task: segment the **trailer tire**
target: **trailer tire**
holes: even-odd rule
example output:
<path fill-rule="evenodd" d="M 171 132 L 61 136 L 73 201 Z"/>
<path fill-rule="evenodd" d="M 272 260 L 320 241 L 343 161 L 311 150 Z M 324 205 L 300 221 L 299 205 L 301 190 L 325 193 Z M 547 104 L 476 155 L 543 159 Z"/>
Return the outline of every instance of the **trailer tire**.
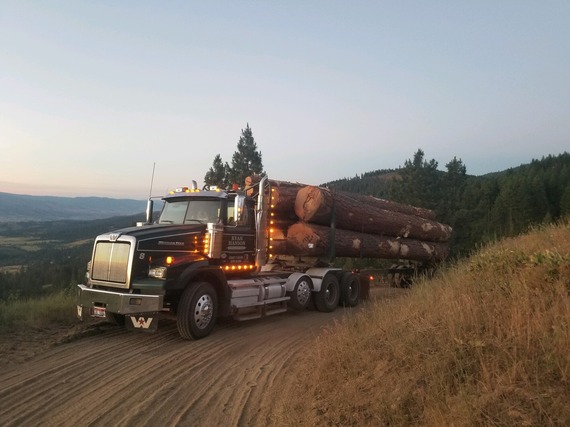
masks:
<path fill-rule="evenodd" d="M 358 305 L 360 292 L 360 281 L 358 277 L 350 272 L 345 272 L 341 280 L 340 287 L 340 296 L 339 305 L 346 307 L 354 307 Z"/>
<path fill-rule="evenodd" d="M 311 297 L 312 287 L 311 281 L 307 276 L 303 276 L 297 280 L 293 290 L 289 294 L 290 297 L 289 304 L 293 309 L 301 311 L 306 309 L 309 305 Z"/>
<path fill-rule="evenodd" d="M 218 308 L 217 296 L 215 290 L 211 284 L 206 282 L 199 282 L 187 287 L 182 294 L 177 313 L 177 328 L 182 338 L 187 339 L 199 339 L 208 336 L 211 332 L 216 321 Z"/>
<path fill-rule="evenodd" d="M 317 310 L 323 312 L 330 312 L 334 310 L 338 304 L 340 296 L 340 288 L 338 280 L 333 274 L 327 274 L 323 279 L 321 285 L 321 290 L 314 295 L 315 303 Z"/>

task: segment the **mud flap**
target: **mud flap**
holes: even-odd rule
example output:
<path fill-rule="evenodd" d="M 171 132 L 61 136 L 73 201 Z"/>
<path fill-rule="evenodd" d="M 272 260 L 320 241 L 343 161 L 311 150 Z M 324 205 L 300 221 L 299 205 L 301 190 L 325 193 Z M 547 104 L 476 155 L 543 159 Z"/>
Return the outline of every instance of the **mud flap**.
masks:
<path fill-rule="evenodd" d="M 156 332 L 158 328 L 158 312 L 155 313 L 131 314 L 125 316 L 125 325 L 127 329 L 134 329 L 139 330 L 145 332 Z"/>

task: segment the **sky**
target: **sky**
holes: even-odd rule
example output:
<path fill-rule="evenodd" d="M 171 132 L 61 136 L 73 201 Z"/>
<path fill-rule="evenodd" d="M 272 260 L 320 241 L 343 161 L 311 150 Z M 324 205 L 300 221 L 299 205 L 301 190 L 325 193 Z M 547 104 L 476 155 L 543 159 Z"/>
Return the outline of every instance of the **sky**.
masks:
<path fill-rule="evenodd" d="M 242 131 L 249 123 L 269 178 L 315 185 L 380 169 L 397 169 L 420 148 L 443 169 L 455 156 L 466 164 L 468 174 L 479 175 L 506 169 L 570 150 L 570 2 L 545 0 L 459 1 L 197 1 L 52 1 L 0 0 L 0 192 L 62 196 L 95 196 L 142 199 L 197 181 L 200 186 L 217 153 L 229 163 Z"/>

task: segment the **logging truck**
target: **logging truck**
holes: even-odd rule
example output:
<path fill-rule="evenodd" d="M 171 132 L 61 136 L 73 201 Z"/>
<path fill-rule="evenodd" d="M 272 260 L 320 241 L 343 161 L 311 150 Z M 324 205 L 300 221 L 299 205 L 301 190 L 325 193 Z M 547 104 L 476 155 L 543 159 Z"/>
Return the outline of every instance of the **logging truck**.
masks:
<path fill-rule="evenodd" d="M 81 319 L 93 317 L 100 318 L 138 330 L 152 332 L 157 330 L 159 318 L 170 315 L 175 317 L 180 335 L 186 339 L 200 339 L 210 334 L 218 318 L 231 316 L 240 321 L 284 312 L 289 309 L 304 310 L 311 304 L 319 311 L 330 312 L 340 305 L 352 307 L 358 305 L 361 285 L 357 275 L 314 259 L 309 262 L 298 257 L 274 256 L 278 239 L 272 237 L 274 223 L 271 182 L 264 176 L 260 181 L 242 189 L 223 190 L 215 187 L 197 188 L 196 184 L 174 190 L 162 198 L 164 203 L 159 218 L 153 221 L 153 200 L 148 199 L 146 221 L 136 226 L 103 234 L 96 237 L 84 284 L 77 285 L 77 316 Z M 309 241 L 307 251 L 313 249 Z"/>

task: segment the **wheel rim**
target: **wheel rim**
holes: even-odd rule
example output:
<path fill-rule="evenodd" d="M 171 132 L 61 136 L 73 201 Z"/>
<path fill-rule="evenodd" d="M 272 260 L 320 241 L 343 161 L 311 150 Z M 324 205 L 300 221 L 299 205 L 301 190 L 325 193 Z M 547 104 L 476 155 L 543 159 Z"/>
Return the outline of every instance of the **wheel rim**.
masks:
<path fill-rule="evenodd" d="M 199 329 L 203 329 L 207 327 L 212 319 L 213 313 L 213 301 L 210 295 L 204 293 L 198 300 L 195 307 L 194 314 L 194 320 L 196 325 Z"/>
<path fill-rule="evenodd" d="M 307 303 L 310 297 L 310 293 L 311 293 L 310 287 L 307 281 L 303 280 L 303 281 L 299 283 L 296 294 L 298 302 L 303 305 Z"/>
<path fill-rule="evenodd" d="M 327 303 L 331 303 L 335 301 L 337 295 L 336 294 L 336 287 L 331 284 L 326 288 L 325 297 L 325 301 L 326 299 Z"/>

